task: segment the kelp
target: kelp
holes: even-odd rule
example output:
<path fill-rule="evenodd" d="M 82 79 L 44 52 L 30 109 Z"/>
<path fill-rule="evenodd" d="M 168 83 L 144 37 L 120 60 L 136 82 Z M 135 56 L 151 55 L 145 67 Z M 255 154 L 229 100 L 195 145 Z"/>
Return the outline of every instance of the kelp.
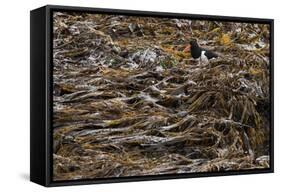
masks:
<path fill-rule="evenodd" d="M 267 168 L 270 166 L 269 147 L 270 121 L 269 64 L 269 26 L 264 24 L 239 23 L 196 20 L 122 16 L 97 14 L 86 14 L 54 12 L 53 43 L 53 135 L 53 180 L 67 180 L 114 177 L 203 172 L 210 172 Z M 189 53 L 182 52 L 192 37 L 198 39 L 199 44 L 218 53 L 219 57 L 205 65 L 193 60 Z"/>

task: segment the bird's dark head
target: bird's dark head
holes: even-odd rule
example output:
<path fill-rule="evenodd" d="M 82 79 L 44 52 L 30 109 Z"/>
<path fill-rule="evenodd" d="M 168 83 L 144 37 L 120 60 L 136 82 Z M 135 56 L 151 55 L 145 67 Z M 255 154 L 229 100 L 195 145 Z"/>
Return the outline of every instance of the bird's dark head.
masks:
<path fill-rule="evenodd" d="M 198 47 L 198 44 L 196 39 L 191 39 L 189 42 L 190 46 L 193 47 Z"/>
<path fill-rule="evenodd" d="M 196 39 L 192 38 L 188 41 L 189 44 L 188 45 L 184 50 L 184 52 L 189 52 L 191 48 L 192 49 L 199 47 Z"/>

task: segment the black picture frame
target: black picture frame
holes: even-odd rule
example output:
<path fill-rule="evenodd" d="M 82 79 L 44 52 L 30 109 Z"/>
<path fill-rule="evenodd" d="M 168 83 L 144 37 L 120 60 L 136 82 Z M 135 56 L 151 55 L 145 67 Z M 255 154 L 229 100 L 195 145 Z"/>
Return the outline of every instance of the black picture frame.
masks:
<path fill-rule="evenodd" d="M 30 52 L 30 83 L 31 87 L 30 94 L 30 167 L 30 179 L 31 181 L 44 186 L 56 186 L 71 185 L 90 184 L 120 182 L 138 181 L 168 179 L 187 178 L 234 175 L 268 173 L 274 173 L 274 19 L 268 19 L 220 16 L 173 13 L 141 11 L 95 8 L 46 5 L 46 6 L 30 11 L 30 43 L 31 47 Z M 270 24 L 270 94 L 271 92 L 270 101 L 271 104 L 270 109 L 270 168 L 266 169 L 232 171 L 201 173 L 173 174 L 169 175 L 139 176 L 112 178 L 105 178 L 81 180 L 61 181 L 53 181 L 52 178 L 52 114 L 52 28 L 52 11 L 66 11 L 87 12 L 117 14 L 136 16 L 148 16 L 172 18 L 179 18 L 212 20 L 238 22 L 259 23 Z"/>

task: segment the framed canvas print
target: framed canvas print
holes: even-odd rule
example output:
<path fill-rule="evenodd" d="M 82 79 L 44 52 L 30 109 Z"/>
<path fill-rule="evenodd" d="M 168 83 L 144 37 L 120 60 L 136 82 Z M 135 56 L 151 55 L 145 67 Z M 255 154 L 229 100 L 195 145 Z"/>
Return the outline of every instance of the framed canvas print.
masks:
<path fill-rule="evenodd" d="M 32 181 L 45 186 L 51 186 L 130 181 L 232 175 L 273 172 L 273 19 L 263 19 L 201 15 L 88 8 L 57 6 L 49 5 L 31 11 L 31 136 L 30 177 Z"/>

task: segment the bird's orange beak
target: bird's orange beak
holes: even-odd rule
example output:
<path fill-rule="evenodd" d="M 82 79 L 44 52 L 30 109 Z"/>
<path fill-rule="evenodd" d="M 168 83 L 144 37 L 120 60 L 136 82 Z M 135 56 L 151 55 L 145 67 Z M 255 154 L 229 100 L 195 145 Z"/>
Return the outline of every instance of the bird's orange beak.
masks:
<path fill-rule="evenodd" d="M 188 45 L 188 47 L 187 45 L 183 51 L 184 52 L 189 52 L 190 50 L 190 45 Z"/>

